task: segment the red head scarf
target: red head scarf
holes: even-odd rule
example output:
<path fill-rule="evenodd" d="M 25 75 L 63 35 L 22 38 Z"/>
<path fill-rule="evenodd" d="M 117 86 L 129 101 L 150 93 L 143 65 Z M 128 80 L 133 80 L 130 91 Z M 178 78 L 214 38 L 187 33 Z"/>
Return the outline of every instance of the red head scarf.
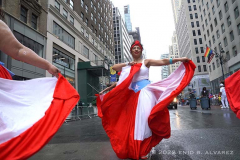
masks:
<path fill-rule="evenodd" d="M 130 49 L 130 53 L 131 52 L 133 47 L 137 45 L 138 46 L 142 49 L 140 50 L 143 50 L 143 48 L 141 44 L 137 39 L 134 43 L 134 45 L 133 43 Z"/>

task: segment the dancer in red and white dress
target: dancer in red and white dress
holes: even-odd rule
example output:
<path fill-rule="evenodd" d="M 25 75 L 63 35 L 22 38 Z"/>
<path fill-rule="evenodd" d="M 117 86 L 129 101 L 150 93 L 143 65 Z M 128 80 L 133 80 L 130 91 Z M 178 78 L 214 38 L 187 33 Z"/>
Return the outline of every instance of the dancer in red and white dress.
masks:
<path fill-rule="evenodd" d="M 30 49 L 19 43 L 5 23 L 0 20 L 0 50 L 17 60 L 19 60 L 43 69 L 47 70 L 48 72 L 57 77 L 41 78 L 25 81 L 16 81 L 12 80 L 11 72 L 6 69 L 2 63 L 0 63 L 0 160 L 18 160 L 27 159 L 42 148 L 53 136 L 64 122 L 66 118 L 79 100 L 79 96 L 77 92 L 65 78 L 59 73 L 60 71 L 54 66 L 44 59 L 40 57 Z M 2 11 L 0 10 L 0 16 Z"/>
<path fill-rule="evenodd" d="M 123 63 L 114 65 L 112 68 L 117 71 L 122 71 L 117 86 L 102 97 L 98 97 L 99 104 L 102 114 L 102 124 L 110 140 L 113 149 L 119 158 L 123 159 L 127 158 L 138 159 L 144 159 L 151 149 L 155 146 L 164 138 L 170 138 L 170 125 L 169 112 L 167 107 L 174 98 L 188 85 L 194 74 L 195 66 L 193 62 L 186 58 L 166 59 L 159 60 L 147 59 L 142 59 L 142 46 L 139 41 L 135 41 L 130 50 L 134 61 L 127 64 Z M 154 83 L 150 83 L 149 78 L 149 70 L 150 66 L 159 66 L 168 65 L 179 61 L 183 62 L 168 78 Z"/>

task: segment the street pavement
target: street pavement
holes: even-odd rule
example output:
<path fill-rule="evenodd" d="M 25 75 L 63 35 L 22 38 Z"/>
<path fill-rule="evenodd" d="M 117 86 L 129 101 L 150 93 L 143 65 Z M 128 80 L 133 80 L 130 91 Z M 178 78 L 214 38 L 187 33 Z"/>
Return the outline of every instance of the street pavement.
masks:
<path fill-rule="evenodd" d="M 192 110 L 187 106 L 179 106 L 177 110 L 172 109 L 170 110 L 171 128 L 172 130 L 170 138 L 162 140 L 151 152 L 150 160 L 227 160 L 240 160 L 240 121 L 230 109 L 222 109 L 218 106 L 212 106 L 210 110 L 202 110 L 199 105 L 196 110 Z M 62 126 L 49 143 L 29 160 L 119 160 L 112 149 L 110 142 L 101 124 L 101 120 L 98 116 L 93 118 L 65 123 Z"/>

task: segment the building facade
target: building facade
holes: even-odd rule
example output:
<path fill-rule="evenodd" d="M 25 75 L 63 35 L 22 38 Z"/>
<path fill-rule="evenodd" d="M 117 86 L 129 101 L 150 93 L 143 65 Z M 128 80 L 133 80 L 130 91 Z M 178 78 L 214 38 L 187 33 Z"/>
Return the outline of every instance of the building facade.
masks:
<path fill-rule="evenodd" d="M 47 31 L 47 1 L 43 1 L 15 0 L 7 1 L 9 0 L 1 0 L 0 3 L 2 8 L 5 12 L 5 21 L 19 42 L 28 47 L 37 53 L 41 58 L 46 58 L 46 53 Z M 0 61 L 4 62 L 6 67 L 16 74 L 13 78 L 16 80 L 25 80 L 34 78 L 45 77 L 46 75 L 46 71 L 42 69 L 36 67 L 11 58 L 5 54 L 0 53 Z"/>
<path fill-rule="evenodd" d="M 161 71 L 162 80 L 168 77 L 169 75 L 169 68 L 166 64 L 166 66 L 161 66 L 162 70 Z M 169 54 L 162 54 L 161 57 L 161 59 L 168 59 L 169 58 Z"/>
<path fill-rule="evenodd" d="M 198 0 L 198 11 L 200 18 L 201 28 L 200 26 L 201 31 L 204 36 L 204 45 L 210 47 L 215 53 L 215 55 L 210 64 L 208 64 L 209 74 L 213 94 L 219 94 L 219 85 L 221 80 L 223 80 L 223 74 L 225 78 L 240 69 L 240 16 L 239 12 L 240 8 L 240 0 L 217 0 L 213 1 L 213 0 L 206 1 Z M 222 60 L 223 64 L 221 68 L 220 58 L 216 56 L 216 53 L 223 55 Z M 222 73 L 222 68 L 223 70 L 224 73 Z"/>
<path fill-rule="evenodd" d="M 137 30 L 130 32 L 129 31 L 129 35 L 133 36 L 134 41 L 136 41 L 137 40 L 141 42 L 141 38 L 140 31 L 139 27 L 134 28 Z"/>
<path fill-rule="evenodd" d="M 125 6 L 124 7 L 124 15 L 126 27 L 128 32 L 132 32 L 132 25 L 130 15 L 130 9 L 129 5 Z"/>
<path fill-rule="evenodd" d="M 171 0 L 173 13 L 174 19 L 175 26 L 178 20 L 178 16 L 180 11 L 181 1 L 183 0 Z"/>
<path fill-rule="evenodd" d="M 176 28 L 177 38 L 178 42 L 179 54 L 180 57 L 187 57 L 191 59 L 196 65 L 196 67 L 197 67 L 195 71 L 194 76 L 199 77 L 203 76 L 204 78 L 209 76 L 208 74 L 207 61 L 204 55 L 206 48 L 204 44 L 203 33 L 201 29 L 202 24 L 200 19 L 199 8 L 199 3 L 195 0 L 187 0 L 181 2 L 180 9 L 177 19 Z M 201 85 L 197 85 L 192 89 L 198 91 L 196 96 L 199 96 L 201 88 L 197 86 Z M 204 87 L 210 88 L 210 84 L 206 84 L 206 86 Z M 190 82 L 193 83 L 195 82 Z"/>
<path fill-rule="evenodd" d="M 176 32 L 174 30 L 172 38 L 172 44 L 173 45 L 169 46 L 169 58 L 179 58 L 178 47 Z M 169 65 L 169 75 L 177 69 L 175 68 L 178 68 L 180 64 L 180 62 L 176 62 L 178 63 L 175 63 L 171 65 Z"/>
<path fill-rule="evenodd" d="M 114 7 L 113 10 L 113 21 L 114 29 L 113 27 L 114 33 L 115 53 L 115 61 L 116 65 L 118 63 L 130 62 L 133 60 L 131 55 L 130 53 L 130 49 L 132 41 L 130 36 L 129 35 L 122 16 L 120 13 L 118 8 L 116 7 Z"/>

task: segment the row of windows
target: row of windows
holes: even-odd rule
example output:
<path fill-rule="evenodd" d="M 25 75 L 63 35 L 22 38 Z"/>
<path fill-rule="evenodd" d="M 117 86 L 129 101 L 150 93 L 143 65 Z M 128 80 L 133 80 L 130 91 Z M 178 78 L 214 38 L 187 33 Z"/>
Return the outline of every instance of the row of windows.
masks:
<path fill-rule="evenodd" d="M 28 13 L 28 9 L 27 9 L 23 6 L 21 6 L 20 16 L 20 20 L 26 23 L 27 23 L 28 19 L 27 21 Z M 32 13 L 31 18 L 31 27 L 35 29 L 37 29 L 37 22 L 38 16 L 36 16 L 36 15 Z"/>
<path fill-rule="evenodd" d="M 203 72 L 206 72 L 207 70 L 207 69 L 206 65 L 203 65 Z M 202 72 L 201 65 L 198 65 L 198 72 Z"/>

